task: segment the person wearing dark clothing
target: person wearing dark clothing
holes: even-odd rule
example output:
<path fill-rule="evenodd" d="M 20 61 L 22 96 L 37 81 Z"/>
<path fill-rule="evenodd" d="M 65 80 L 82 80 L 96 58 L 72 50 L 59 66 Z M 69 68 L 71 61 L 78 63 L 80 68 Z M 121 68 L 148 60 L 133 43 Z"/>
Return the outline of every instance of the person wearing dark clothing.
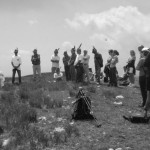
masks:
<path fill-rule="evenodd" d="M 40 56 L 37 52 L 37 49 L 34 49 L 33 52 L 34 53 L 31 58 L 31 61 L 33 65 L 33 77 L 35 80 L 36 76 L 36 71 L 38 74 L 40 78 L 41 76 L 41 71 L 40 60 Z"/>
<path fill-rule="evenodd" d="M 145 106 L 147 97 L 146 81 L 146 68 L 144 66 L 145 59 L 147 56 L 149 52 L 148 50 L 144 49 L 143 49 L 140 54 L 141 54 L 141 55 L 140 59 L 136 67 L 136 70 L 139 70 L 139 82 L 142 98 L 142 104 L 139 106 L 144 107 Z"/>
<path fill-rule="evenodd" d="M 63 61 L 65 73 L 66 79 L 66 81 L 70 81 L 71 77 L 70 76 L 70 67 L 68 63 L 69 63 L 70 57 L 67 52 L 66 50 L 64 53 Z"/>
<path fill-rule="evenodd" d="M 70 58 L 69 63 L 70 71 L 71 81 L 75 81 L 76 79 L 76 73 L 74 63 L 76 59 L 75 48 L 75 47 L 71 49 L 71 52 L 72 54 Z"/>
<path fill-rule="evenodd" d="M 92 53 L 96 56 L 94 56 L 95 70 L 97 83 L 100 84 L 100 77 L 101 69 L 103 66 L 103 59 L 101 54 L 97 52 L 97 50 L 93 47 Z"/>
<path fill-rule="evenodd" d="M 116 65 L 118 62 L 118 56 L 119 54 L 117 50 L 114 50 L 113 52 L 113 56 L 110 63 L 110 81 L 108 86 L 113 86 L 117 87 L 117 70 Z"/>
<path fill-rule="evenodd" d="M 14 84 L 15 80 L 15 75 L 17 71 L 19 79 L 19 84 L 21 84 L 21 67 L 20 67 L 22 63 L 21 58 L 18 54 L 18 49 L 15 49 L 14 54 L 16 55 L 12 56 L 12 58 L 11 63 L 13 68 L 12 71 L 13 71 L 12 78 L 12 84 Z"/>
<path fill-rule="evenodd" d="M 150 53 L 149 53 L 145 60 L 144 65 L 144 67 L 148 68 L 146 70 L 146 84 L 147 94 L 147 98 L 146 103 L 144 108 L 145 110 L 145 117 L 147 117 L 147 111 L 150 110 Z M 148 49 L 149 50 L 150 52 L 150 49 Z"/>
<path fill-rule="evenodd" d="M 83 82 L 84 69 L 83 66 L 83 55 L 81 55 L 81 49 L 77 49 L 77 56 L 74 64 L 76 71 L 76 82 L 78 83 L 79 82 Z"/>
<path fill-rule="evenodd" d="M 130 83 L 129 85 L 130 87 L 134 87 L 135 77 L 134 79 L 135 72 L 136 74 L 135 65 L 136 58 L 135 51 L 133 50 L 130 51 L 130 56 L 127 63 L 126 68 L 127 71 L 129 75 L 129 79 Z"/>
<path fill-rule="evenodd" d="M 110 56 L 109 57 L 107 60 L 107 62 L 104 69 L 105 77 L 104 78 L 104 82 L 108 82 L 110 79 L 110 63 L 112 58 L 113 52 L 112 48 L 111 50 L 108 51 L 110 52 L 108 52 Z"/>

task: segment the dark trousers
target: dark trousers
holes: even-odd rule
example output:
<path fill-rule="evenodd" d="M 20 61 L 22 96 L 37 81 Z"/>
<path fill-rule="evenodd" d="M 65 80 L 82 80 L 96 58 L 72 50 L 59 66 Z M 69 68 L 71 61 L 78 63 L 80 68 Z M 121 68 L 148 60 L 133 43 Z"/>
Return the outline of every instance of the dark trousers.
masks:
<path fill-rule="evenodd" d="M 100 79 L 101 67 L 99 66 L 95 66 L 96 79 L 96 80 L 100 85 Z"/>
<path fill-rule="evenodd" d="M 75 81 L 76 79 L 76 75 L 75 66 L 74 65 L 70 65 L 70 71 L 71 81 Z"/>
<path fill-rule="evenodd" d="M 139 76 L 139 83 L 142 97 L 143 101 L 142 105 L 144 106 L 146 102 L 147 96 L 146 82 L 146 76 Z"/>
<path fill-rule="evenodd" d="M 117 86 L 117 80 L 116 71 L 116 67 L 112 67 L 111 69 L 110 67 L 110 83 L 109 81 L 110 86 Z"/>
<path fill-rule="evenodd" d="M 70 71 L 70 66 L 67 65 L 65 66 L 64 67 L 66 79 L 66 81 L 70 81 L 71 80 Z"/>
<path fill-rule="evenodd" d="M 83 64 L 78 64 L 80 65 L 76 66 L 76 82 L 83 82 L 83 78 L 84 72 Z"/>
<path fill-rule="evenodd" d="M 17 71 L 19 79 L 19 83 L 21 83 L 21 70 L 15 69 L 13 69 L 12 72 L 13 72 L 12 77 L 12 82 L 13 84 L 15 80 L 15 76 L 16 72 Z"/>

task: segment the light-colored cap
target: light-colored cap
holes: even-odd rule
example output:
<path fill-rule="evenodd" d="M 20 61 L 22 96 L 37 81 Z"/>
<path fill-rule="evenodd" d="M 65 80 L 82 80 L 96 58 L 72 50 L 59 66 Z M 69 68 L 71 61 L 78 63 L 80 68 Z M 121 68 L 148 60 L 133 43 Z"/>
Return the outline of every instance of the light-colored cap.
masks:
<path fill-rule="evenodd" d="M 145 47 L 142 49 L 142 53 L 144 51 L 148 51 L 149 53 L 149 48 Z"/>

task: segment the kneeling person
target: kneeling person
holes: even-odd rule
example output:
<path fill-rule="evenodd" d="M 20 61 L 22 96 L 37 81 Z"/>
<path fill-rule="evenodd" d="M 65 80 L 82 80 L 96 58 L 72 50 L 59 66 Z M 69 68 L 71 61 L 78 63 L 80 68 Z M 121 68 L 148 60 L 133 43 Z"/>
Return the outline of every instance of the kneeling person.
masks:
<path fill-rule="evenodd" d="M 55 73 L 54 74 L 54 80 L 57 81 L 62 81 L 63 77 L 63 73 L 61 71 L 60 73 L 60 68 L 57 68 Z"/>

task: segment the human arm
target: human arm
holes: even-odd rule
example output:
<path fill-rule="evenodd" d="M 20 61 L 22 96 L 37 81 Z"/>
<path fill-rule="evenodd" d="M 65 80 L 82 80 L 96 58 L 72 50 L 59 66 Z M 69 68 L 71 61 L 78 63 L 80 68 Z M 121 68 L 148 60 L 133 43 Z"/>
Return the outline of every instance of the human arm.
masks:
<path fill-rule="evenodd" d="M 136 67 L 136 71 L 137 69 L 138 71 L 143 67 L 144 63 L 144 59 L 140 59 Z"/>

